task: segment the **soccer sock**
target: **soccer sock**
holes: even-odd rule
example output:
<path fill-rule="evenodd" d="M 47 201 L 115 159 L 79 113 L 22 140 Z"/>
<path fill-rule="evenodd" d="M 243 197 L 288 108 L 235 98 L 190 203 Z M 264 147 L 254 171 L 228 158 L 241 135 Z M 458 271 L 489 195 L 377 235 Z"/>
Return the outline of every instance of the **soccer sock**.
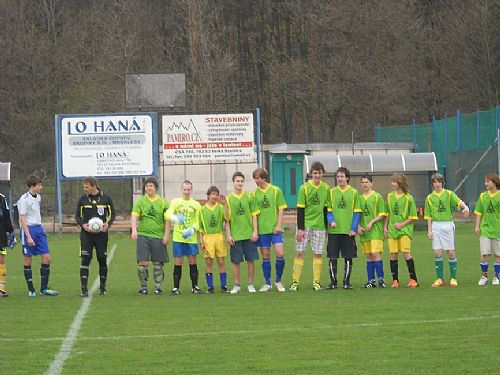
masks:
<path fill-rule="evenodd" d="M 313 257 L 313 282 L 319 283 L 321 278 L 321 272 L 323 261 L 324 260 L 320 257 Z"/>
<path fill-rule="evenodd" d="M 352 271 L 353 263 L 353 262 L 352 258 L 345 258 L 344 273 L 344 281 L 343 279 L 344 284 L 350 283 L 350 279 Z"/>
<path fill-rule="evenodd" d="M 480 264 L 481 271 L 483 276 L 488 277 L 489 262 L 486 261 L 486 262 L 481 261 Z"/>
<path fill-rule="evenodd" d="M 390 267 L 393 280 L 399 281 L 398 274 L 398 260 L 392 260 L 391 258 L 390 263 Z"/>
<path fill-rule="evenodd" d="M 89 266 L 81 265 L 80 268 L 80 277 L 81 285 L 82 289 L 87 289 L 88 281 L 89 270 Z"/>
<path fill-rule="evenodd" d="M 0 264 L 0 291 L 5 292 L 6 292 L 6 265 L 4 264 Z"/>
<path fill-rule="evenodd" d="M 375 275 L 374 262 L 372 261 L 368 261 L 366 262 L 366 266 L 368 281 L 370 282 L 374 280 L 375 280 Z"/>
<path fill-rule="evenodd" d="M 293 272 L 292 276 L 293 282 L 300 282 L 301 275 L 304 263 L 304 259 L 300 259 L 296 258 L 294 260 L 293 268 Z M 313 268 L 314 266 L 314 258 L 313 260 Z"/>
<path fill-rule="evenodd" d="M 331 284 L 336 285 L 337 285 L 337 259 L 335 258 L 329 258 L 329 274 L 331 282 Z"/>
<path fill-rule="evenodd" d="M 137 268 L 137 272 L 140 283 L 141 288 L 147 288 L 147 283 L 149 276 L 148 266 L 146 265 L 138 265 Z"/>
<path fill-rule="evenodd" d="M 174 265 L 173 276 L 173 280 L 174 288 L 179 289 L 180 282 L 182 275 L 182 266 L 180 265 Z"/>
<path fill-rule="evenodd" d="M 410 278 L 416 281 L 417 281 L 417 277 L 413 258 L 409 258 L 411 259 L 407 259 L 406 262 Z"/>
<path fill-rule="evenodd" d="M 495 262 L 494 265 L 494 272 L 496 277 L 499 277 L 500 271 L 500 262 Z"/>
<path fill-rule="evenodd" d="M 212 288 L 214 287 L 213 280 L 213 274 L 211 273 L 206 273 L 205 276 L 206 276 L 206 280 L 208 288 Z"/>
<path fill-rule="evenodd" d="M 450 277 L 451 278 L 456 278 L 457 268 L 457 258 L 455 257 L 453 258 L 449 258 Z"/>
<path fill-rule="evenodd" d="M 42 262 L 40 270 L 41 284 L 41 290 L 44 290 L 48 288 L 48 282 L 50 274 L 50 265 L 48 264 L 43 264 Z"/>
<path fill-rule="evenodd" d="M 193 288 L 198 285 L 198 272 L 197 265 L 195 264 L 191 264 L 189 265 L 190 271 L 190 276 L 192 284 L 192 288 Z"/>
<path fill-rule="evenodd" d="M 227 274 L 226 272 L 222 272 L 219 274 L 220 282 L 220 287 L 226 287 L 227 285 Z"/>
<path fill-rule="evenodd" d="M 24 266 L 24 275 L 29 291 L 34 292 L 36 292 L 35 291 L 32 278 L 32 270 L 31 266 Z"/>
<path fill-rule="evenodd" d="M 384 278 L 383 260 L 377 260 L 379 261 L 375 261 L 374 264 L 375 268 L 378 278 L 383 280 Z"/>
<path fill-rule="evenodd" d="M 285 265 L 285 259 L 282 257 L 276 257 L 275 267 L 276 275 L 276 282 L 281 282 L 282 277 Z"/>
<path fill-rule="evenodd" d="M 164 275 L 163 264 L 158 264 L 154 265 L 154 276 L 155 288 L 159 289 L 161 286 L 161 284 L 164 280 Z"/>
<path fill-rule="evenodd" d="M 98 258 L 99 267 L 100 287 L 102 289 L 106 287 L 106 283 L 107 279 L 108 269 L 106 261 L 106 257 L 101 257 L 103 258 Z"/>
<path fill-rule="evenodd" d="M 443 260 L 443 258 L 441 257 L 435 257 L 435 265 L 436 273 L 438 278 L 444 280 Z"/>
<path fill-rule="evenodd" d="M 270 259 L 263 259 L 262 266 L 263 275 L 265 280 L 265 283 L 269 285 L 271 285 L 271 264 Z"/>

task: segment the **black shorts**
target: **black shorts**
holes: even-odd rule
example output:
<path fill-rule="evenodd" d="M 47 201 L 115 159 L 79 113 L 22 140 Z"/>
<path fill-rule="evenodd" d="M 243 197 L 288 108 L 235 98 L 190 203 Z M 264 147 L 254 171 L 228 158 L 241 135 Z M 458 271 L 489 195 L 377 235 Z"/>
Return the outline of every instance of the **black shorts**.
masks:
<path fill-rule="evenodd" d="M 93 249 L 95 247 L 97 258 L 103 258 L 107 256 L 108 232 L 94 233 L 89 233 L 85 231 L 81 231 L 80 236 L 81 247 L 80 250 L 80 256 L 90 256 L 92 259 Z"/>
<path fill-rule="evenodd" d="M 328 258 L 336 259 L 340 257 L 345 258 L 357 258 L 357 249 L 355 237 L 351 237 L 346 234 L 328 234 L 327 254 Z"/>

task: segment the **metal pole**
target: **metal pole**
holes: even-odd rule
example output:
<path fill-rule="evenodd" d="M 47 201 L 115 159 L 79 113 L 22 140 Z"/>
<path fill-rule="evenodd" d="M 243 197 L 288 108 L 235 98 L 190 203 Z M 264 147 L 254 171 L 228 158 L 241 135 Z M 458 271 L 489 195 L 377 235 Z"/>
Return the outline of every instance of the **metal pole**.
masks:
<path fill-rule="evenodd" d="M 477 147 L 475 148 L 479 149 L 480 147 L 480 114 L 479 107 L 476 112 L 476 143 Z"/>
<path fill-rule="evenodd" d="M 256 128 L 257 136 L 256 134 L 257 146 L 257 163 L 260 168 L 262 166 L 261 155 L 261 133 L 260 112 L 260 108 L 256 108 L 256 124 L 257 130 Z"/>

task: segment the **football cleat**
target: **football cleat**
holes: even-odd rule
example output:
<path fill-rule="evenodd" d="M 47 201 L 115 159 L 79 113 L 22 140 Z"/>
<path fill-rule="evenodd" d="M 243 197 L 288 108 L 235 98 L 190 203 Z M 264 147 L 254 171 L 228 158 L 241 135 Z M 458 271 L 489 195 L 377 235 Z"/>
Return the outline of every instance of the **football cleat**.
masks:
<path fill-rule="evenodd" d="M 289 292 L 290 291 L 296 292 L 298 290 L 299 284 L 298 282 L 294 281 L 289 288 Z"/>
<path fill-rule="evenodd" d="M 0 290 L 0 298 L 4 297 L 8 297 L 8 293 L 5 291 Z"/>
<path fill-rule="evenodd" d="M 42 295 L 49 296 L 56 296 L 60 293 L 58 291 L 48 288 L 46 289 L 40 291 L 40 292 Z"/>
<path fill-rule="evenodd" d="M 268 284 L 264 284 L 259 290 L 259 292 L 267 292 L 271 291 L 272 287 L 272 286 Z"/>
<path fill-rule="evenodd" d="M 376 281 L 370 281 L 363 285 L 364 288 L 376 288 L 377 286 L 375 282 Z"/>
<path fill-rule="evenodd" d="M 148 293 L 148 289 L 143 287 L 142 288 L 138 290 L 138 294 L 141 295 L 147 295 Z"/>
<path fill-rule="evenodd" d="M 180 295 L 180 290 L 177 288 L 173 288 L 170 293 L 173 296 Z"/>
<path fill-rule="evenodd" d="M 249 293 L 256 293 L 256 290 L 253 284 L 248 284 L 247 288 Z"/>
<path fill-rule="evenodd" d="M 32 298 L 36 297 L 36 292 L 34 291 L 29 291 L 28 293 L 28 297 Z"/>
<path fill-rule="evenodd" d="M 215 287 L 210 287 L 207 289 L 207 293 L 212 294 L 214 294 L 215 293 L 214 288 Z"/>
<path fill-rule="evenodd" d="M 393 280 L 392 285 L 391 283 L 391 288 L 399 288 L 399 281 L 397 280 Z"/>
<path fill-rule="evenodd" d="M 196 284 L 192 289 L 192 294 L 199 295 L 199 294 L 203 294 L 204 293 Z"/>
<path fill-rule="evenodd" d="M 412 279 L 410 279 L 408 284 L 407 287 L 410 288 L 415 288 L 419 287 L 419 285 L 416 280 Z"/>
<path fill-rule="evenodd" d="M 285 292 L 286 290 L 282 283 L 280 282 L 276 282 L 275 285 L 278 292 Z"/>
<path fill-rule="evenodd" d="M 103 296 L 106 295 L 106 288 L 102 286 L 99 288 L 99 295 Z"/>
<path fill-rule="evenodd" d="M 157 295 L 163 295 L 163 290 L 160 288 L 155 288 L 154 294 Z"/>
<path fill-rule="evenodd" d="M 239 285 L 236 285 L 231 289 L 230 294 L 238 294 L 240 292 L 241 288 Z"/>
<path fill-rule="evenodd" d="M 478 282 L 479 287 L 480 286 L 483 286 L 487 284 L 488 280 L 488 278 L 487 277 L 483 275 Z"/>
<path fill-rule="evenodd" d="M 222 286 L 220 289 L 220 292 L 224 294 L 230 293 L 227 287 L 226 286 Z"/>
<path fill-rule="evenodd" d="M 345 282 L 343 285 L 343 289 L 349 290 L 353 289 L 352 285 L 348 282 Z"/>
<path fill-rule="evenodd" d="M 496 276 L 494 277 L 493 277 L 492 281 L 492 285 L 500 285 L 500 281 L 498 277 Z"/>
<path fill-rule="evenodd" d="M 434 287 L 432 288 L 436 288 L 440 287 L 445 286 L 446 283 L 444 279 L 438 279 L 440 278 L 436 279 L 434 283 L 430 286 Z"/>
<path fill-rule="evenodd" d="M 323 289 L 320 283 L 318 282 L 313 282 L 313 290 L 315 291 L 319 291 L 323 290 Z"/>
<path fill-rule="evenodd" d="M 86 288 L 82 288 L 81 295 L 81 297 L 88 297 L 89 295 L 88 289 Z"/>
<path fill-rule="evenodd" d="M 384 279 L 379 279 L 378 282 L 378 286 L 381 288 L 386 288 L 386 285 Z"/>
<path fill-rule="evenodd" d="M 454 288 L 458 286 L 458 283 L 456 279 L 454 278 L 450 278 L 450 287 Z"/>
<path fill-rule="evenodd" d="M 336 283 L 331 283 L 327 285 L 326 288 L 328 290 L 333 290 L 338 288 Z"/>

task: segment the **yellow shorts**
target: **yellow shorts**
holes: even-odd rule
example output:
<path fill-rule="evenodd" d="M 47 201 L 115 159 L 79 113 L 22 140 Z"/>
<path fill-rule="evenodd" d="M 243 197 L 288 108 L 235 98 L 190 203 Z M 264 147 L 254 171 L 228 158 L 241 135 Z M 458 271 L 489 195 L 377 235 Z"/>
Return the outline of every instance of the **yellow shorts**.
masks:
<path fill-rule="evenodd" d="M 205 259 L 206 258 L 225 257 L 227 256 L 227 245 L 223 233 L 218 234 L 204 234 L 203 237 L 204 247 L 203 251 Z"/>
<path fill-rule="evenodd" d="M 410 252 L 411 246 L 411 241 L 410 237 L 404 235 L 396 239 L 388 239 L 388 244 L 389 252 L 392 253 L 406 252 Z"/>
<path fill-rule="evenodd" d="M 364 254 L 381 253 L 383 253 L 383 240 L 368 240 L 370 241 L 361 242 L 361 246 Z"/>

